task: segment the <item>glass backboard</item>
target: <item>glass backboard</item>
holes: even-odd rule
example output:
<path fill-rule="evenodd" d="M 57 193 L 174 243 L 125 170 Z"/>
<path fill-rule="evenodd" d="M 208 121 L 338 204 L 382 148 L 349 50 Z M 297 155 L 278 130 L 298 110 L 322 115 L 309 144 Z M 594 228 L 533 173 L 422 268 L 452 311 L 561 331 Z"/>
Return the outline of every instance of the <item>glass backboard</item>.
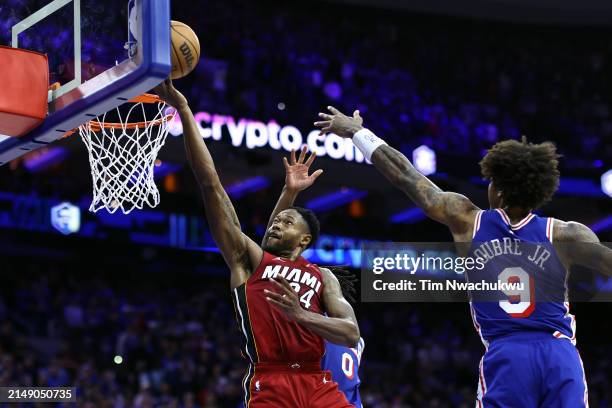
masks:
<path fill-rule="evenodd" d="M 3 44 L 45 53 L 49 57 L 50 84 L 59 83 L 59 88 L 49 93 L 49 113 L 43 124 L 28 134 L 18 138 L 0 137 L 0 166 L 28 152 L 44 146 L 62 137 L 65 133 L 98 116 L 151 89 L 168 76 L 171 70 L 170 53 L 170 0 L 50 0 L 29 2 L 26 7 L 20 0 L 8 0 L 0 8 L 0 28 Z"/>

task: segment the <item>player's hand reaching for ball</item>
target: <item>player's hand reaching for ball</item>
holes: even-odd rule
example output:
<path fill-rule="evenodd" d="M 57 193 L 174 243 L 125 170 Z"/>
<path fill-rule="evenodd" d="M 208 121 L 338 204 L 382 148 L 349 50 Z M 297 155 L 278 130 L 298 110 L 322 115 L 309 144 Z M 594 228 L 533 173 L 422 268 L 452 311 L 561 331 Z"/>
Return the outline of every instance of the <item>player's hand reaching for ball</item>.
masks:
<path fill-rule="evenodd" d="M 275 286 L 279 292 L 272 291 L 265 289 L 264 290 L 265 295 L 268 302 L 273 304 L 286 314 L 289 319 L 299 321 L 300 319 L 306 312 L 302 307 L 299 300 L 298 295 L 293 289 L 285 278 L 279 276 L 276 278 L 270 280 Z"/>
<path fill-rule="evenodd" d="M 296 154 L 295 149 L 291 151 L 290 161 L 284 156 L 283 161 L 286 172 L 285 185 L 288 190 L 296 193 L 302 191 L 311 186 L 314 182 L 324 171 L 320 169 L 315 171 L 310 175 L 308 173 L 310 167 L 316 158 L 316 154 L 314 151 L 306 161 L 307 146 L 303 146 L 298 159 L 296 161 Z"/>
<path fill-rule="evenodd" d="M 178 110 L 188 107 L 188 102 L 184 95 L 177 90 L 173 85 L 172 80 L 168 78 L 156 87 L 154 88 L 154 92 L 165 102 L 173 107 Z"/>
<path fill-rule="evenodd" d="M 314 125 L 320 129 L 320 134 L 333 133 L 339 136 L 347 138 L 352 138 L 355 133 L 363 128 L 363 120 L 358 110 L 354 111 L 352 116 L 348 116 L 344 114 L 337 109 L 331 106 L 327 106 L 328 109 L 331 114 L 325 113 L 319 113 L 318 115 L 321 121 L 314 122 Z"/>

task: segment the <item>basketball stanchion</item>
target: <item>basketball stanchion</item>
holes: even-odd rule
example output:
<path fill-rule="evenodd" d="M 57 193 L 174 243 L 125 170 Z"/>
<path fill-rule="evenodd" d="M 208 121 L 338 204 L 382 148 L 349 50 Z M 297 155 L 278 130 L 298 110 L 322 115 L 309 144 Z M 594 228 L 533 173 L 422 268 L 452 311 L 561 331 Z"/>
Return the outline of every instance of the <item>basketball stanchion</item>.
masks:
<path fill-rule="evenodd" d="M 93 196 L 89 211 L 94 212 L 104 208 L 111 214 L 120 209 L 125 215 L 136 209 L 142 209 L 145 204 L 152 208 L 160 203 L 160 195 L 154 180 L 154 165 L 159 151 L 164 144 L 169 130 L 168 123 L 174 118 L 175 112 L 173 108 L 169 108 L 157 95 L 144 94 L 128 101 L 123 105 L 132 104 L 124 115 L 121 106 L 82 125 L 77 129 L 88 151 L 93 187 Z M 153 107 L 153 119 L 147 120 L 147 106 Z M 107 116 L 111 113 L 117 116 L 117 122 L 107 121 Z M 135 118 L 142 120 L 136 122 Z M 68 133 L 73 134 L 76 130 Z"/>

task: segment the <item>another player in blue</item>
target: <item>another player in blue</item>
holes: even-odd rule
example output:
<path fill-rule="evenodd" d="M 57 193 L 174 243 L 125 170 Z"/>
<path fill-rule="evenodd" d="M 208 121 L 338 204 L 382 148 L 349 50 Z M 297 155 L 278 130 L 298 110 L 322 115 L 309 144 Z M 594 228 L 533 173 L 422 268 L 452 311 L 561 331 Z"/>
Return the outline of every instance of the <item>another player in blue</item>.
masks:
<path fill-rule="evenodd" d="M 483 176 L 490 181 L 488 195 L 491 210 L 481 210 L 463 195 L 444 191 L 419 172 L 402 153 L 392 148 L 362 125 L 363 121 L 358 111 L 347 117 L 333 107 L 328 107 L 330 114 L 319 113 L 320 121 L 314 123 L 323 131 L 349 138 L 368 160 L 431 218 L 448 226 L 456 243 L 473 243 L 473 253 L 497 260 L 499 255 L 507 255 L 502 262 L 487 263 L 486 273 L 496 273 L 499 281 L 524 283 L 529 288 L 526 293 L 497 292 L 508 296 L 496 302 L 471 302 L 473 322 L 487 349 L 481 362 L 476 407 L 530 408 L 588 407 L 587 386 L 581 360 L 575 346 L 575 319 L 569 312 L 569 303 L 555 298 L 536 303 L 539 288 L 530 284 L 533 277 L 539 275 L 553 292 L 558 289 L 564 290 L 567 271 L 572 264 L 579 264 L 612 276 L 612 250 L 600 244 L 596 235 L 587 227 L 579 223 L 539 217 L 532 212 L 551 199 L 559 184 L 558 156 L 554 145 L 549 142 L 538 144 L 509 140 L 494 144 L 480 163 Z M 532 245 L 533 252 L 521 259 L 513 249 L 516 242 Z M 566 243 L 572 244 L 569 252 Z"/>
<path fill-rule="evenodd" d="M 349 403 L 353 404 L 357 408 L 363 408 L 359 388 L 361 381 L 358 373 L 362 355 L 365 345 L 363 338 L 361 338 L 355 348 L 350 348 L 334 344 L 326 341 L 326 352 L 322 361 L 322 369 L 332 372 L 332 380 L 336 382 L 339 388 L 345 395 Z"/>
<path fill-rule="evenodd" d="M 363 407 L 359 390 L 361 382 L 359 375 L 359 369 L 365 344 L 364 338 L 360 338 L 357 345 L 352 348 L 331 343 L 325 341 L 326 351 L 321 364 L 323 370 L 331 372 L 332 380 L 336 382 L 339 388 L 345 395 L 349 403 L 353 404 L 357 408 Z M 341 267 L 327 266 L 339 281 L 343 296 L 354 308 L 356 291 L 355 285 L 358 279 L 351 272 Z"/>

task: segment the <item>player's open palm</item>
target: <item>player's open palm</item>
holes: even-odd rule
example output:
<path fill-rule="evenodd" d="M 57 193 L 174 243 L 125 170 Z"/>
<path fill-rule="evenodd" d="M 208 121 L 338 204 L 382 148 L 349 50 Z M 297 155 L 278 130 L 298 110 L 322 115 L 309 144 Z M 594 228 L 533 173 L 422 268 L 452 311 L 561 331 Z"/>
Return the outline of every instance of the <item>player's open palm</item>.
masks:
<path fill-rule="evenodd" d="M 314 151 L 306 161 L 307 148 L 305 145 L 301 151 L 298 159 L 296 161 L 296 152 L 292 150 L 289 162 L 286 157 L 283 160 L 286 172 L 285 184 L 288 190 L 298 192 L 310 187 L 314 182 L 324 171 L 320 169 L 315 171 L 310 175 L 308 174 L 310 167 L 316 158 L 316 154 Z"/>

